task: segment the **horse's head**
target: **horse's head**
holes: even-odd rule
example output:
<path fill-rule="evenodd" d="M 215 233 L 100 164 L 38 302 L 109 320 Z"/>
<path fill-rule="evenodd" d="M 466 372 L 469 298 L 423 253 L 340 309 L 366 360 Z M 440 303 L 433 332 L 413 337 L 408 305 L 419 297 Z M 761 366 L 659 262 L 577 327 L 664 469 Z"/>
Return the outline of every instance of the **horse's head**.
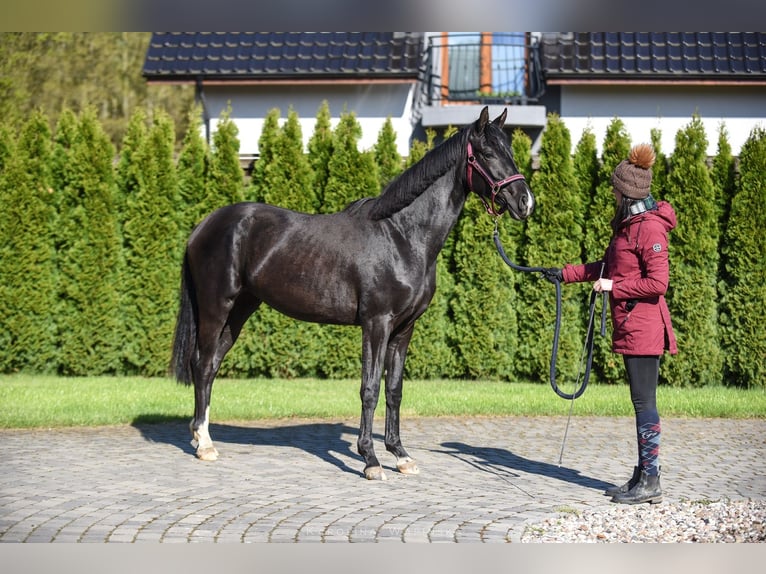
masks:
<path fill-rule="evenodd" d="M 489 118 L 488 107 L 484 107 L 479 118 L 468 130 L 466 179 L 468 187 L 481 198 L 489 213 L 498 216 L 507 211 L 516 219 L 525 220 L 534 210 L 534 197 L 524 177 L 519 171 L 514 161 L 508 138 L 502 128 L 505 122 L 507 110 L 490 123 Z"/>

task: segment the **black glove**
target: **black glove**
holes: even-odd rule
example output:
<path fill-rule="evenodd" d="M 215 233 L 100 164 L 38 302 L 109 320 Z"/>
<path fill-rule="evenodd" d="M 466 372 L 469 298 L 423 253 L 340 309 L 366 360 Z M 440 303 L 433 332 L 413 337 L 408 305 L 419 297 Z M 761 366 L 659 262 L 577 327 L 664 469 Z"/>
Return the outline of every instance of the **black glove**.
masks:
<path fill-rule="evenodd" d="M 561 268 L 552 267 L 550 268 L 545 268 L 541 271 L 544 278 L 554 284 L 557 282 L 562 283 L 563 281 L 563 273 Z"/>

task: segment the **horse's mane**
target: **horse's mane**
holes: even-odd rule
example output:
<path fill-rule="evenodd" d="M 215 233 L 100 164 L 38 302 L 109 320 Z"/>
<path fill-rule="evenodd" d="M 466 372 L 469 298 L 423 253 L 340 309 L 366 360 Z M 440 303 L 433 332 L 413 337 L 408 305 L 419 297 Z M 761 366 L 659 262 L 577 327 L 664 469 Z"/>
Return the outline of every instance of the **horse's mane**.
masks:
<path fill-rule="evenodd" d="M 369 218 L 375 220 L 387 218 L 409 205 L 440 177 L 454 166 L 455 161 L 464 152 L 467 129 L 464 127 L 451 137 L 431 150 L 419 161 L 390 182 L 375 200 L 369 213 Z"/>

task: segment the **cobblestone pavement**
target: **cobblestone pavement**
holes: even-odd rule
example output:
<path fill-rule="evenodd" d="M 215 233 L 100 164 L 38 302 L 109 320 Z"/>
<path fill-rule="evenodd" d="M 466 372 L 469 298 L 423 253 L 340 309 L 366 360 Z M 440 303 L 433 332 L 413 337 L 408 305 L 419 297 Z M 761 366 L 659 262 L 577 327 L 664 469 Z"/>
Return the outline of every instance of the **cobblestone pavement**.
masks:
<path fill-rule="evenodd" d="M 574 417 L 569 426 L 561 466 L 559 462 L 566 417 L 440 418 L 405 419 L 401 422 L 404 445 L 420 466 L 421 474 L 407 477 L 396 472 L 394 458 L 385 451 L 380 434 L 375 434 L 376 448 L 388 475 L 385 482 L 369 482 L 362 477 L 362 459 L 356 452 L 357 422 L 284 420 L 243 424 L 211 424 L 211 434 L 221 455 L 213 464 L 194 458 L 186 421 L 88 429 L 0 430 L 5 459 L 0 477 L 0 542 L 390 542 L 518 542 L 526 527 L 558 513 L 610 505 L 601 490 L 630 476 L 635 454 L 633 419 Z M 665 501 L 766 498 L 766 420 L 663 419 L 662 466 Z M 376 431 L 382 432 L 383 420 L 376 420 Z"/>

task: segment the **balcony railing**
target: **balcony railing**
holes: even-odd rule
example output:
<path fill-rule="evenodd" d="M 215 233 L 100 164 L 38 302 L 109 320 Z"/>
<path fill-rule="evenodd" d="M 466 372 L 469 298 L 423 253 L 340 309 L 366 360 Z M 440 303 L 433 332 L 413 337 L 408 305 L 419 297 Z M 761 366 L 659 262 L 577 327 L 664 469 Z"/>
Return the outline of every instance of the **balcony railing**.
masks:
<path fill-rule="evenodd" d="M 526 104 L 536 102 L 544 90 L 538 42 L 525 33 L 481 33 L 463 34 L 444 33 L 427 38 L 423 84 L 424 88 L 423 101 L 427 106 L 467 103 L 492 104 Z"/>

